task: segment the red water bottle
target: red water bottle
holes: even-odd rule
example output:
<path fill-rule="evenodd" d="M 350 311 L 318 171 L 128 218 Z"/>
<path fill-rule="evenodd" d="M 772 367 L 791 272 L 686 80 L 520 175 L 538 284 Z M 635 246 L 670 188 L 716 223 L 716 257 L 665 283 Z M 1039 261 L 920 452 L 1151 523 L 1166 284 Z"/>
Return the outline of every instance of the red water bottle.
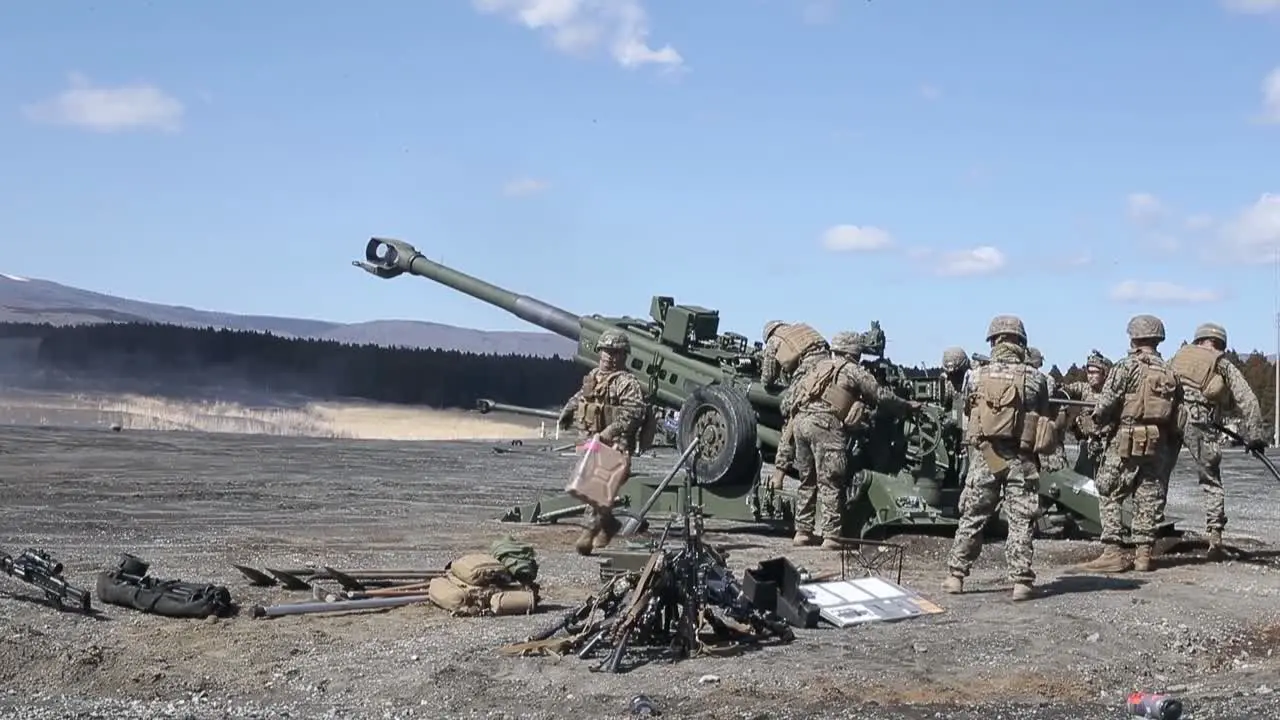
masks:
<path fill-rule="evenodd" d="M 1178 720 L 1182 714 L 1182 705 L 1180 701 L 1163 694 L 1140 692 L 1134 692 L 1128 696 L 1127 708 L 1130 715 L 1151 720 Z"/>

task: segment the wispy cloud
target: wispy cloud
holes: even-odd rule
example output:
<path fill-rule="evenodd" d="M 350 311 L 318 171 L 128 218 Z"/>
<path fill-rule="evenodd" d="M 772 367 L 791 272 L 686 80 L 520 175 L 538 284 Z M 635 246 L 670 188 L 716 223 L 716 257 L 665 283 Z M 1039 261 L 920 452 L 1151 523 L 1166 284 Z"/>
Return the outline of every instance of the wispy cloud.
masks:
<path fill-rule="evenodd" d="M 1165 281 L 1149 281 L 1125 280 L 1114 286 L 1109 294 L 1112 300 L 1124 303 L 1147 303 L 1192 304 L 1213 302 L 1221 299 L 1221 294 L 1212 290 L 1188 287 Z"/>
<path fill-rule="evenodd" d="M 833 226 L 824 232 L 821 239 L 822 246 L 832 252 L 861 252 L 887 249 L 895 243 L 891 234 L 884 230 L 876 227 L 850 225 L 846 224 Z"/>
<path fill-rule="evenodd" d="M 149 130 L 157 130 L 171 133 L 178 132 L 181 128 L 185 110 L 183 103 L 152 84 L 138 83 L 116 86 L 96 86 L 84 75 L 73 73 L 69 76 L 69 87 L 53 97 L 23 107 L 23 113 L 32 122 L 75 127 L 102 133 Z"/>
<path fill-rule="evenodd" d="M 1222 0 L 1221 3 L 1224 8 L 1231 12 L 1240 14 L 1257 15 L 1263 15 L 1273 13 L 1280 13 L 1280 0 Z"/>
<path fill-rule="evenodd" d="M 557 49 L 570 54 L 584 54 L 605 46 L 615 62 L 626 68 L 654 65 L 678 69 L 685 62 L 680 53 L 669 44 L 656 48 L 649 43 L 650 26 L 647 11 L 639 0 L 472 0 L 472 5 L 481 13 L 499 15 L 533 30 L 545 33 Z"/>
<path fill-rule="evenodd" d="M 540 193 L 546 191 L 549 187 L 549 183 L 543 180 L 526 177 L 511 180 L 505 184 L 502 189 L 502 193 L 509 197 L 522 197 Z"/>
<path fill-rule="evenodd" d="M 943 276 L 967 276 L 991 274 L 1000 270 L 1007 265 L 1007 259 L 1003 252 L 992 246 L 980 246 L 969 249 L 949 252 L 944 254 L 935 269 L 936 273 Z"/>
<path fill-rule="evenodd" d="M 1267 193 L 1261 196 L 1256 202 L 1240 211 L 1236 216 L 1222 225 L 1219 232 L 1225 259 L 1245 263 L 1274 263 L 1280 250 L 1280 195 Z"/>

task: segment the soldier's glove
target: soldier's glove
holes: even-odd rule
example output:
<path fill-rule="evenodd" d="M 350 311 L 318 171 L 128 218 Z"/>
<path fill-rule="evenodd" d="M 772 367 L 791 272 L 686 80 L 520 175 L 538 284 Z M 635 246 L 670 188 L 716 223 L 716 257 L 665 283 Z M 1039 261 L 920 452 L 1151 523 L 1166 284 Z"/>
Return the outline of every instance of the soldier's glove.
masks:
<path fill-rule="evenodd" d="M 560 430 L 565 431 L 571 428 L 573 418 L 573 414 L 572 410 L 567 410 L 561 412 L 557 422 L 557 426 Z"/>
<path fill-rule="evenodd" d="M 611 426 L 604 429 L 599 435 L 600 440 L 605 443 L 611 443 L 617 439 L 617 431 Z"/>
<path fill-rule="evenodd" d="M 1268 442 L 1264 439 L 1259 438 L 1248 441 L 1245 445 L 1246 449 L 1250 451 L 1257 452 L 1265 451 L 1268 446 Z"/>

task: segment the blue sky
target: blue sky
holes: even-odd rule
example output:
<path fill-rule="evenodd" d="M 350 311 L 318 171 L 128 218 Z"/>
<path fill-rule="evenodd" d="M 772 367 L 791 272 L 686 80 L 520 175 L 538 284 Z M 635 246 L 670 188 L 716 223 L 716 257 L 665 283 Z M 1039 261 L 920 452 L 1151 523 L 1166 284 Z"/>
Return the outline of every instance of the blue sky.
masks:
<path fill-rule="evenodd" d="M 947 344 L 979 352 L 992 314 L 1017 312 L 1050 361 L 1066 366 L 1094 349 L 1122 354 L 1128 317 L 1154 311 L 1178 339 L 1209 318 L 1225 324 L 1239 348 L 1274 347 L 1280 212 L 1280 144 L 1280 41 L 1280 1 L 1069 2 L 757 0 L 441 0 L 415 3 L 73 2 L 9 3 L 0 14 L 0 271 L 151 301 L 229 311 L 353 321 L 404 317 L 491 329 L 527 329 L 523 322 L 422 279 L 380 281 L 350 266 L 372 234 L 402 237 L 436 260 L 575 311 L 644 315 L 655 292 L 721 310 L 723 327 L 755 337 L 766 319 L 807 320 L 828 334 L 881 320 L 900 363 L 935 362 Z"/>

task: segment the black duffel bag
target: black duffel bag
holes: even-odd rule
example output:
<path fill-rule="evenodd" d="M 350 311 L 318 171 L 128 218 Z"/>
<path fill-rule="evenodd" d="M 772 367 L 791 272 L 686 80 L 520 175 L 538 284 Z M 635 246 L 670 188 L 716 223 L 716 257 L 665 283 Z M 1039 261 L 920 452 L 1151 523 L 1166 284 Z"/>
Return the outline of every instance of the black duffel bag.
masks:
<path fill-rule="evenodd" d="M 147 613 L 176 618 L 206 618 L 210 616 L 227 617 L 234 615 L 238 609 L 226 587 L 217 585 L 189 583 L 178 580 L 164 580 L 147 576 L 149 564 L 128 553 L 122 554 L 119 566 L 114 570 L 100 573 L 97 582 L 97 594 L 100 602 L 138 610 Z"/>

